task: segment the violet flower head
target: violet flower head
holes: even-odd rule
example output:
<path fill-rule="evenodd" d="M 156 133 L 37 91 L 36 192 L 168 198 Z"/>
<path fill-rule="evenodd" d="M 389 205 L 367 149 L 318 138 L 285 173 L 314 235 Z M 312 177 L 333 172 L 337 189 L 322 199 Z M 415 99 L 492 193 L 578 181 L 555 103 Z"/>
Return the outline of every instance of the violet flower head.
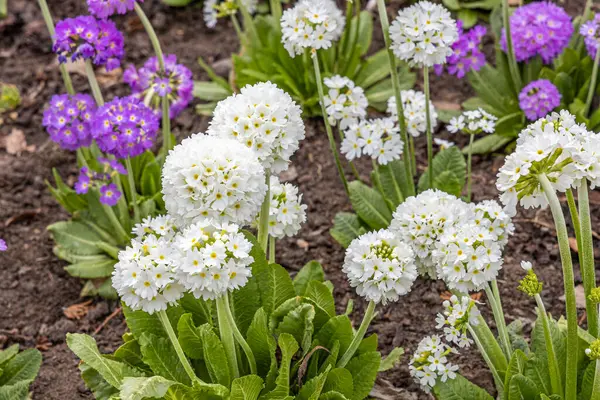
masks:
<path fill-rule="evenodd" d="M 108 20 L 99 20 L 92 16 L 81 16 L 74 18 L 67 18 L 57 23 L 53 51 L 57 54 L 60 63 L 64 63 L 69 60 L 73 61 L 77 59 L 91 60 L 96 66 L 103 66 L 109 71 L 119 67 L 122 58 L 124 54 L 124 37 L 113 22 Z"/>
<path fill-rule="evenodd" d="M 82 167 L 79 174 L 78 179 L 74 186 L 75 192 L 80 195 L 88 193 L 89 190 L 92 185 L 92 178 L 88 168 L 86 167 Z"/>
<path fill-rule="evenodd" d="M 584 38 L 584 40 L 588 53 L 592 59 L 595 59 L 597 52 L 600 47 L 600 13 L 597 13 L 592 20 L 587 21 L 582 25 L 580 29 L 580 33 Z"/>
<path fill-rule="evenodd" d="M 5 241 L 5 240 L 0 238 L 0 252 L 4 252 L 7 251 L 8 247 Z"/>
<path fill-rule="evenodd" d="M 87 0 L 89 13 L 97 17 L 104 19 L 111 16 L 115 14 L 124 14 L 134 9 L 135 4 L 136 0 Z M 138 0 L 136 1 L 143 2 L 143 0 Z"/>
<path fill-rule="evenodd" d="M 122 194 L 114 183 L 111 183 L 101 187 L 100 192 L 101 194 L 100 198 L 100 202 L 106 205 L 111 206 L 116 205 L 118 201 Z"/>
<path fill-rule="evenodd" d="M 514 50 L 517 61 L 525 61 L 539 55 L 545 63 L 549 63 L 567 47 L 574 30 L 571 19 L 564 9 L 550 2 L 535 2 L 517 8 L 510 18 L 510 26 Z M 505 52 L 507 51 L 506 34 L 502 31 L 501 46 Z"/>
<path fill-rule="evenodd" d="M 465 32 L 462 27 L 462 21 L 458 20 L 457 23 L 459 38 L 451 47 L 453 52 L 446 60 L 446 65 L 438 64 L 433 67 L 437 75 L 442 75 L 445 66 L 448 73 L 455 76 L 460 79 L 464 77 L 469 71 L 473 70 L 478 71 L 485 65 L 486 61 L 485 56 L 481 49 L 482 40 L 488 30 L 483 26 L 478 25 Z"/>
<path fill-rule="evenodd" d="M 127 170 L 118 160 L 114 159 L 109 159 L 102 157 L 100 157 L 96 160 L 100 163 L 104 170 L 104 174 L 113 175 L 114 172 L 123 175 L 127 175 Z"/>
<path fill-rule="evenodd" d="M 523 88 L 519 96 L 519 104 L 521 109 L 529 120 L 534 121 L 545 116 L 554 109 L 560 105 L 561 95 L 557 87 L 548 80 L 544 79 L 540 79 L 532 82 Z"/>
<path fill-rule="evenodd" d="M 99 108 L 94 119 L 92 133 L 102 151 L 113 155 L 119 158 L 134 157 L 142 153 L 152 146 L 158 130 L 159 124 L 158 118 L 151 109 L 144 105 L 140 100 L 133 96 L 117 98 Z"/>
<path fill-rule="evenodd" d="M 165 56 L 165 73 L 161 73 L 157 57 L 150 58 L 140 69 L 136 69 L 134 65 L 130 65 L 125 71 L 123 76 L 123 80 L 128 83 L 136 96 L 144 100 L 144 103 L 150 106 L 160 117 L 161 113 L 161 98 L 167 96 L 170 104 L 170 118 L 175 118 L 191 101 L 193 97 L 193 84 L 192 73 L 188 68 L 181 64 L 177 64 L 177 57 L 171 54 Z"/>
<path fill-rule="evenodd" d="M 92 140 L 91 131 L 91 122 L 96 111 L 96 104 L 91 96 L 84 94 L 79 94 L 73 95 L 63 94 L 61 95 L 54 95 L 51 99 L 48 108 L 44 111 L 42 123 L 49 134 L 51 139 L 65 149 L 73 151 L 81 147 L 89 146 Z"/>

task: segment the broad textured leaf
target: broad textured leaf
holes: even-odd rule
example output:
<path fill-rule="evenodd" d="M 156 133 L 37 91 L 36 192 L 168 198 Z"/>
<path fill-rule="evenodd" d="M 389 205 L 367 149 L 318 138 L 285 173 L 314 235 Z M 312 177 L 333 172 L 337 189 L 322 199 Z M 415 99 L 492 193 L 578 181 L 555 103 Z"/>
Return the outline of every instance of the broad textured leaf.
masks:
<path fill-rule="evenodd" d="M 95 243 L 102 240 L 100 236 L 95 233 L 83 223 L 75 221 L 61 221 L 48 226 L 48 230 L 57 244 L 68 251 L 72 252 L 76 254 L 89 255 L 99 254 L 103 252 L 101 249 L 97 247 Z"/>
<path fill-rule="evenodd" d="M 206 324 L 200 327 L 205 362 L 213 382 L 228 387 L 230 386 L 231 380 L 229 365 L 226 353 L 222 343 L 219 338 L 214 332 L 212 327 Z"/>
<path fill-rule="evenodd" d="M 277 361 L 275 355 L 277 345 L 272 335 L 269 331 L 267 325 L 267 316 L 263 309 L 259 309 L 256 314 L 248 330 L 246 339 L 253 352 L 256 359 L 258 375 L 263 376 L 267 376 L 267 374 L 277 368 Z"/>
<path fill-rule="evenodd" d="M 333 347 L 329 349 L 329 352 L 326 359 L 321 365 L 318 370 L 319 373 L 325 371 L 327 367 L 335 368 L 340 354 L 339 355 L 340 348 L 339 341 L 335 340 L 333 344 Z M 314 376 L 313 374 L 309 376 Z M 311 362 L 312 364 L 312 359 Z"/>
<path fill-rule="evenodd" d="M 118 389 L 112 386 L 94 369 L 89 366 L 86 363 L 82 362 L 79 365 L 79 369 L 81 372 L 81 376 L 87 388 L 91 390 L 94 395 L 95 399 L 100 400 L 105 400 L 110 399 L 112 395 L 118 394 Z"/>
<path fill-rule="evenodd" d="M 85 363 L 91 368 L 95 370 L 111 385 L 116 388 L 120 387 L 125 377 L 138 377 L 143 375 L 140 371 L 122 362 L 112 360 L 106 357 L 99 352 L 95 339 L 90 336 L 83 334 L 72 334 L 68 333 L 66 340 L 68 347 Z"/>
<path fill-rule="evenodd" d="M 373 229 L 382 229 L 387 227 L 392 219 L 392 215 L 380 193 L 359 181 L 352 181 L 349 185 L 349 195 L 353 208 L 361 219 Z"/>
<path fill-rule="evenodd" d="M 90 262 L 83 262 L 69 265 L 64 269 L 72 276 L 87 279 L 105 278 L 111 276 L 113 271 L 116 260 L 106 257 L 105 256 L 102 260 Z"/>
<path fill-rule="evenodd" d="M 404 354 L 404 348 L 395 347 L 388 355 L 388 356 L 383 359 L 382 360 L 379 368 L 379 372 L 383 372 L 391 369 L 395 367 L 399 364 L 400 360 Z"/>
<path fill-rule="evenodd" d="M 539 389 L 536 384 L 532 380 L 521 374 L 516 374 L 511 378 L 509 386 L 504 388 L 506 393 L 507 391 L 509 400 L 517 400 L 527 399 L 536 400 L 541 393 Z"/>
<path fill-rule="evenodd" d="M 359 73 L 354 78 L 355 84 L 364 88 L 367 88 L 390 75 L 389 61 L 388 59 L 387 50 L 382 49 L 366 59 Z"/>
<path fill-rule="evenodd" d="M 232 92 L 228 91 L 216 82 L 209 82 L 195 81 L 194 84 L 193 93 L 194 97 L 198 98 L 202 100 L 211 101 L 217 101 L 222 100 L 229 96 Z"/>
<path fill-rule="evenodd" d="M 83 262 L 93 262 L 102 261 L 108 258 L 105 254 L 101 254 L 83 255 L 75 253 L 59 245 L 53 246 L 53 253 L 59 258 L 73 264 Z"/>
<path fill-rule="evenodd" d="M 2 366 L 18 354 L 19 349 L 19 345 L 18 344 L 14 344 L 4 350 L 0 351 L 0 368 L 4 368 Z"/>
<path fill-rule="evenodd" d="M 379 352 L 368 352 L 353 358 L 345 368 L 352 374 L 354 386 L 354 390 L 353 395 L 349 397 L 352 400 L 362 400 L 368 396 L 374 386 L 381 360 L 381 356 Z"/>
<path fill-rule="evenodd" d="M 349 400 L 347 397 L 342 394 L 338 392 L 332 391 L 322 394 L 319 400 Z"/>
<path fill-rule="evenodd" d="M 248 281 L 245 286 L 233 292 L 231 296 L 230 307 L 238 328 L 242 332 L 246 332 L 252 321 L 256 312 L 261 306 L 261 294 L 257 278 L 253 276 Z"/>
<path fill-rule="evenodd" d="M 325 385 L 323 389 L 323 393 L 332 392 L 330 391 L 338 392 L 348 398 L 352 397 L 354 393 L 354 383 L 352 374 L 347 369 L 343 368 L 335 368 L 330 371 L 327 377 Z"/>
<path fill-rule="evenodd" d="M 505 400 L 514 400 L 511 397 L 511 391 L 509 390 L 512 378 L 517 375 L 522 374 L 525 368 L 525 365 L 529 358 L 522 352 L 523 351 L 516 349 L 511 356 L 505 376 L 504 381 L 504 386 L 506 389 L 503 395 Z M 515 396 L 514 392 L 512 396 Z"/>
<path fill-rule="evenodd" d="M 253 274 L 256 278 L 261 295 L 262 309 L 269 315 L 286 300 L 295 296 L 295 290 L 291 279 L 288 273 L 284 268 L 277 264 L 268 265 L 263 263 L 253 265 Z"/>
<path fill-rule="evenodd" d="M 179 302 L 184 311 L 192 313 L 194 322 L 197 327 L 206 323 L 213 325 L 213 302 L 200 299 L 196 299 L 191 293 L 186 293 Z"/>
<path fill-rule="evenodd" d="M 298 343 L 300 344 L 305 354 L 308 352 L 310 348 L 314 326 L 313 322 L 315 315 L 315 311 L 313 306 L 309 304 L 303 304 L 293 309 L 287 314 L 284 317 L 276 329 L 276 334 L 279 335 L 283 333 L 287 333 L 293 336 Z"/>
<path fill-rule="evenodd" d="M 509 339 L 513 348 L 522 350 L 524 353 L 529 355 L 530 351 L 529 346 L 527 342 L 524 337 L 523 330 L 523 323 L 520 319 L 516 319 L 507 326 L 508 333 L 509 335 Z"/>
<path fill-rule="evenodd" d="M 21 381 L 25 381 L 30 382 L 35 378 L 41 365 L 42 359 L 41 353 L 35 349 L 28 349 L 15 356 L 2 367 L 3 372 L 0 376 L 0 386 L 9 386 L 14 385 Z"/>
<path fill-rule="evenodd" d="M 399 160 L 395 160 L 387 164 L 379 166 L 379 178 L 385 198 L 390 201 L 394 209 L 409 196 L 410 190 L 408 182 L 406 178 L 406 174 L 403 161 Z"/>
<path fill-rule="evenodd" d="M 445 382 L 438 381 L 433 389 L 437 399 L 442 400 L 494 400 L 492 396 L 488 394 L 485 390 L 472 383 L 460 375 L 457 375 L 455 379 L 449 379 Z"/>
<path fill-rule="evenodd" d="M 298 343 L 296 341 L 291 335 L 284 333 L 279 336 L 278 344 L 281 351 L 281 359 L 279 371 L 276 380 L 276 385 L 275 389 L 263 396 L 261 396 L 261 399 L 268 400 L 279 400 L 287 398 L 290 393 L 290 376 L 291 362 L 292 358 L 299 349 Z"/>
<path fill-rule="evenodd" d="M 158 162 L 153 162 L 146 165 L 142 172 L 140 181 L 140 185 L 141 193 L 146 196 L 151 197 L 160 192 L 162 187 L 161 178 L 161 168 Z"/>
<path fill-rule="evenodd" d="M 536 355 L 526 362 L 523 375 L 533 382 L 542 393 L 552 393 L 552 384 L 550 374 L 547 368 L 547 362 L 542 362 Z"/>
<path fill-rule="evenodd" d="M 30 381 L 21 381 L 11 385 L 0 386 L 0 400 L 28 400 L 29 396 L 29 391 Z"/>
<path fill-rule="evenodd" d="M 312 260 L 305 264 L 296 275 L 293 280 L 293 284 L 297 295 L 303 297 L 310 282 L 314 281 L 323 282 L 325 277 L 322 265 L 316 260 Z"/>
<path fill-rule="evenodd" d="M 567 350 L 566 347 L 566 335 L 559 328 L 557 322 L 548 316 L 551 338 L 561 377 L 564 376 L 565 370 Z M 541 369 L 548 371 L 548 355 L 546 349 L 546 345 L 542 321 L 538 319 L 535 324 L 531 336 L 531 351 L 535 354 Z"/>
<path fill-rule="evenodd" d="M 304 384 L 300 390 L 294 400 L 317 400 L 322 392 L 329 372 L 329 368 L 326 371 L 313 378 Z"/>
<path fill-rule="evenodd" d="M 261 391 L 264 386 L 262 378 L 256 375 L 248 375 L 243 377 L 237 378 L 233 380 L 232 385 L 231 391 L 230 400 L 256 400 L 260 394 Z"/>
<path fill-rule="evenodd" d="M 192 359 L 204 359 L 203 347 L 200 330 L 194 325 L 192 314 L 184 314 L 180 319 L 178 323 L 178 333 L 179 331 L 178 340 L 185 354 Z"/>
<path fill-rule="evenodd" d="M 132 366 L 146 372 L 150 372 L 149 368 L 143 361 L 141 351 L 139 344 L 135 338 L 124 343 L 115 351 L 114 356 L 118 361 L 123 361 Z"/>
<path fill-rule="evenodd" d="M 366 231 L 357 215 L 353 213 L 344 212 L 340 212 L 335 215 L 333 226 L 330 231 L 331 236 L 344 247 L 348 247 L 352 241 L 361 235 L 366 232 Z"/>
<path fill-rule="evenodd" d="M 361 354 L 369 352 L 377 351 L 378 345 L 378 335 L 376 334 L 372 334 L 362 340 L 357 350 L 357 354 Z"/>
<path fill-rule="evenodd" d="M 514 139 L 510 137 L 502 136 L 495 134 L 487 135 L 481 138 L 474 141 L 472 150 L 473 154 L 479 155 L 492 153 L 500 150 Z M 464 155 L 468 149 L 467 147 L 462 151 Z"/>
<path fill-rule="evenodd" d="M 596 362 L 590 362 L 583 374 L 581 382 L 580 392 L 578 396 L 578 400 L 590 400 L 591 398 L 594 381 L 596 366 Z"/>
<path fill-rule="evenodd" d="M 309 283 L 305 295 L 306 297 L 315 301 L 321 308 L 327 312 L 330 317 L 335 317 L 335 301 L 333 295 L 324 283 L 315 281 Z"/>
<path fill-rule="evenodd" d="M 128 327 L 132 334 L 138 339 L 144 333 L 148 333 L 157 336 L 168 337 L 157 314 L 149 314 L 143 311 L 134 311 L 124 305 L 123 311 Z M 174 330 L 177 332 L 177 324 L 184 311 L 181 307 L 169 307 L 166 311 Z"/>
<path fill-rule="evenodd" d="M 424 174 L 420 178 L 418 187 L 421 192 L 429 189 L 429 175 L 433 170 L 434 178 L 434 185 L 437 189 L 444 190 L 444 187 L 451 176 L 456 179 L 461 190 L 465 183 L 466 179 L 466 163 L 464 157 L 459 149 L 455 147 L 451 147 L 438 153 L 434 158 L 432 168 L 428 168 Z M 459 196 L 461 191 L 448 192 L 450 193 Z M 453 184 L 452 190 L 456 188 L 456 184 Z"/>
<path fill-rule="evenodd" d="M 354 334 L 350 319 L 345 315 L 338 315 L 337 317 L 331 318 L 315 336 L 316 341 L 322 346 L 328 349 L 333 348 L 334 342 L 339 340 L 340 349 L 339 353 L 344 354 L 348 348 L 353 338 Z"/>
<path fill-rule="evenodd" d="M 190 386 L 191 381 L 179 359 L 172 344 L 169 339 L 157 336 L 150 333 L 144 333 L 138 338 L 143 359 L 146 364 L 151 368 L 154 373 L 175 382 L 179 382 Z"/>
<path fill-rule="evenodd" d="M 154 376 L 150 377 L 130 377 L 124 379 L 119 394 L 121 400 L 142 400 L 146 398 L 162 398 L 167 392 L 170 387 L 178 383 L 167 379 L 166 379 L 161 376 Z"/>

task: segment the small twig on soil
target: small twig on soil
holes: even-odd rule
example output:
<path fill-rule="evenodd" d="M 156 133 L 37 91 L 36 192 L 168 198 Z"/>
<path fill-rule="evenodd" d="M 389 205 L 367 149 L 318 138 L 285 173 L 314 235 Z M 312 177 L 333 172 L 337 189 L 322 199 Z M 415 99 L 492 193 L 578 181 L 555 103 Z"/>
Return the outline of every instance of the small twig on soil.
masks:
<path fill-rule="evenodd" d="M 113 311 L 102 323 L 98 328 L 94 331 L 93 336 L 97 335 L 112 319 L 121 313 L 121 307 L 119 307 Z"/>
<path fill-rule="evenodd" d="M 41 213 L 41 208 L 37 208 L 37 209 L 30 210 L 26 210 L 20 213 L 9 218 L 5 221 L 4 226 L 7 227 L 14 223 L 25 219 L 29 219 L 34 217 Z"/>

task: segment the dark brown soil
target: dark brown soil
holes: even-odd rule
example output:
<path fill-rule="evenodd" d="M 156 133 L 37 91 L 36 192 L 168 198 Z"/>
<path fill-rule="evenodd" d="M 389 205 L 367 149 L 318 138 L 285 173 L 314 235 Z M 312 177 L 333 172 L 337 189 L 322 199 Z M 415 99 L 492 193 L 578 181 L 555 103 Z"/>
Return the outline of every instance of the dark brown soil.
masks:
<path fill-rule="evenodd" d="M 54 56 L 50 53 L 50 41 L 36 2 L 29 0 L 14 0 L 9 3 L 9 17 L 0 21 L 0 81 L 17 84 L 24 100 L 16 115 L 0 115 L 0 140 L 16 129 L 24 131 L 27 144 L 36 146 L 33 151 L 14 156 L 0 149 L 0 236 L 7 240 L 10 251 L 0 254 L 0 348 L 18 342 L 24 347 L 38 347 L 43 351 L 44 361 L 40 374 L 33 386 L 33 399 L 61 400 L 93 398 L 79 377 L 76 358 L 65 345 L 64 338 L 67 332 L 93 333 L 119 305 L 95 298 L 86 316 L 78 320 L 68 319 L 63 312 L 69 306 L 84 302 L 79 296 L 82 285 L 63 270 L 64 263 L 52 255 L 52 243 L 45 226 L 68 217 L 48 193 L 45 182 L 51 179 L 51 168 L 55 167 L 72 182 L 76 176 L 75 158 L 51 142 L 41 126 L 41 111 L 52 95 L 63 91 Z M 317 259 L 324 265 L 328 278 L 333 281 L 340 312 L 351 297 L 356 301 L 354 321 L 359 324 L 364 305 L 348 285 L 341 271 L 344 251 L 328 234 L 332 219 L 337 212 L 350 209 L 327 146 L 327 140 L 320 121 L 307 121 L 307 136 L 284 178 L 298 184 L 308 207 L 308 221 L 296 238 L 278 242 L 277 260 L 291 271 L 296 271 L 309 260 Z M 548 309 L 557 316 L 563 312 L 561 297 L 563 292 L 558 250 L 549 212 L 520 212 L 515 221 L 517 230 L 508 247 L 500 283 L 507 318 L 511 321 L 520 318 L 528 325 L 534 320 L 533 303 L 515 288 L 522 274 L 519 265 L 521 259 L 533 260 L 545 285 L 543 295 Z M 193 70 L 196 79 L 207 79 L 195 60 L 200 55 L 210 63 L 226 59 L 238 49 L 232 27 L 225 24 L 210 32 L 202 26 L 202 8 L 170 9 L 155 1 L 146 1 L 144 6 L 158 32 L 166 53 L 175 53 L 181 61 Z M 421 338 L 434 330 L 435 314 L 440 311 L 440 295 L 446 290 L 441 282 L 419 281 L 410 294 L 398 303 L 379 308 L 379 314 L 370 331 L 379 334 L 382 351 L 386 353 L 394 346 L 404 346 L 409 354 Z M 474 158 L 474 201 L 496 198 L 495 173 L 502 164 L 501 155 Z M 388 398 L 407 399 L 427 398 L 412 381 L 408 373 L 405 357 L 401 366 L 382 375 L 380 384 L 387 389 Z M 127 32 L 127 62 L 142 63 L 151 53 L 151 47 L 135 15 L 117 18 L 117 24 Z M 471 94 L 467 82 L 445 76 L 432 78 L 433 101 L 459 104 Z M 472 351 L 463 353 L 457 360 L 464 375 L 491 391 L 492 381 L 479 354 Z M 108 352 L 118 346 L 125 328 L 122 316 L 118 313 L 95 336 L 101 349 Z M 179 139 L 206 128 L 208 119 L 197 116 L 191 106 L 174 122 L 174 131 Z M 81 0 L 48 1 L 56 19 L 85 13 L 85 2 Z M 109 78 L 103 81 L 105 97 L 126 93 L 125 85 Z M 73 73 L 76 90 L 88 91 L 86 82 L 82 76 Z M 593 215 L 600 216 L 600 195 L 592 193 Z M 419 166 L 424 167 L 424 143 L 418 142 Z M 381 34 L 377 28 L 373 48 L 382 48 Z M 368 163 L 358 165 L 367 179 Z M 392 13 L 401 6 L 397 1 L 388 7 Z M 465 138 L 452 138 L 462 145 Z"/>

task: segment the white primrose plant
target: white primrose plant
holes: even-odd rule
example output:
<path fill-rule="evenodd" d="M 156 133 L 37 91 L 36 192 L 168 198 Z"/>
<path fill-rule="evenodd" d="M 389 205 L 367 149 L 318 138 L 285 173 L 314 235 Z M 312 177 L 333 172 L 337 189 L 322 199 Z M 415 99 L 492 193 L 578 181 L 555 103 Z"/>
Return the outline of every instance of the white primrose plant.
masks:
<path fill-rule="evenodd" d="M 336 315 L 332 284 L 324 280 L 323 267 L 315 261 L 309 263 L 292 279 L 287 271 L 275 262 L 275 239 L 295 235 L 306 220 L 306 207 L 297 188 L 269 173 L 284 171 L 305 133 L 299 109 L 284 92 L 268 82 L 247 88 L 218 105 L 208 134 L 198 133 L 186 139 L 169 152 L 162 171 L 162 189 L 168 214 L 146 219 L 133 228 L 134 237 L 128 247 L 119 254 L 111 282 L 120 297 L 129 331 L 124 337 L 125 343 L 111 355 L 101 355 L 93 338 L 82 334 L 67 335 L 67 344 L 81 360 L 82 377 L 98 399 L 187 398 L 206 398 L 228 400 L 248 400 L 290 398 L 367 398 L 379 372 L 393 367 L 403 352 L 396 348 L 383 360 L 377 349 L 377 336 L 364 337 L 374 314 L 374 306 L 367 309 L 364 320 L 355 333 L 348 315 L 352 311 L 351 304 L 345 314 Z M 364 279 L 356 283 L 358 292 L 376 301 L 390 301 L 407 292 L 416 276 L 413 252 L 409 247 L 392 239 L 393 251 L 381 246 L 379 257 L 391 257 L 398 270 L 385 273 L 390 279 L 381 298 Z M 269 260 L 266 255 L 267 248 L 243 228 L 255 223 L 269 244 Z M 301 364 L 307 367 L 302 373 L 298 371 Z"/>
<path fill-rule="evenodd" d="M 491 395 L 459 375 L 454 365 L 449 363 L 449 356 L 474 343 L 484 359 L 493 377 L 498 398 L 543 399 L 596 399 L 600 389 L 600 347 L 598 318 L 600 291 L 596 286 L 588 189 L 597 186 L 600 157 L 600 134 L 589 131 L 567 111 L 546 115 L 520 132 L 516 148 L 499 171 L 497 184 L 504 209 L 493 201 L 470 206 L 457 221 L 443 216 L 428 218 L 426 203 L 412 212 L 403 205 L 395 216 L 399 223 L 392 224 L 414 248 L 420 262 L 429 260 L 430 275 L 433 269 L 454 294 L 443 303 L 444 310 L 435 320 L 442 333 L 424 339 L 418 347 L 410 363 L 411 374 L 424 390 L 432 392 L 437 399 L 454 399 L 458 392 L 465 399 L 493 399 Z M 567 319 L 554 320 L 546 311 L 541 295 L 543 287 L 536 274 L 532 263 L 525 259 L 521 264 L 526 276 L 520 282 L 518 289 L 534 299 L 537 307 L 537 317 L 529 342 L 523 337 L 522 323 L 518 320 L 507 326 L 496 279 L 503 262 L 502 251 L 514 229 L 509 216 L 514 215 L 518 204 L 528 208 L 549 207 L 555 222 L 563 274 Z M 587 329 L 579 328 L 575 296 L 574 273 L 567 227 L 557 192 L 566 193 L 576 239 L 586 302 Z M 487 301 L 491 308 L 498 332 L 498 341 L 477 309 L 482 305 L 471 298 L 468 293 L 485 289 Z M 465 218 L 472 211 L 476 215 Z M 578 195 L 575 201 L 574 188 Z M 439 207 L 445 209 L 458 206 Z"/>

